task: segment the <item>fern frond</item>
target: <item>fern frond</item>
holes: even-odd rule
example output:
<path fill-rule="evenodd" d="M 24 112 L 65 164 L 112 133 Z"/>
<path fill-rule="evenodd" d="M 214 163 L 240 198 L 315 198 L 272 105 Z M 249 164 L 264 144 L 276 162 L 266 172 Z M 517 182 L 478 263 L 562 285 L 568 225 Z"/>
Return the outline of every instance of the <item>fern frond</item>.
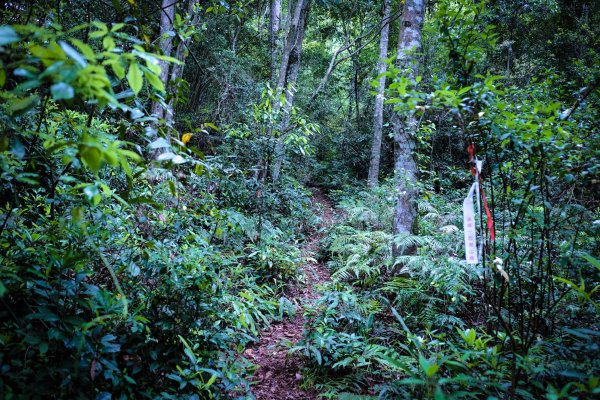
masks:
<path fill-rule="evenodd" d="M 393 241 L 395 245 L 401 248 L 406 248 L 423 247 L 428 246 L 434 250 L 438 250 L 442 247 L 441 243 L 434 238 L 430 236 L 423 236 L 408 234 L 405 233 L 394 236 Z"/>

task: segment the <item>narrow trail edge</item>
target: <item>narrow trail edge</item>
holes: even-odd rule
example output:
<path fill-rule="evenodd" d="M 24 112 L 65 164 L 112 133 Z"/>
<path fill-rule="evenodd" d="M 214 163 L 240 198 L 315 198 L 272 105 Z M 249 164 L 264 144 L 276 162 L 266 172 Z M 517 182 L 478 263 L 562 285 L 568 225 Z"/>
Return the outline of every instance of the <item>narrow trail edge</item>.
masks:
<path fill-rule="evenodd" d="M 300 267 L 305 277 L 305 283 L 299 282 L 288 290 L 286 294 L 298 307 L 293 318 L 273 323 L 270 328 L 262 333 L 259 343 L 247 349 L 244 355 L 257 365 L 257 370 L 252 380 L 253 384 L 251 390 L 257 400 L 316 400 L 318 393 L 314 390 L 307 390 L 301 389 L 303 362 L 296 356 L 287 356 L 287 349 L 281 347 L 280 343 L 287 340 L 296 343 L 302 339 L 305 321 L 304 315 L 304 306 L 319 297 L 314 288 L 316 284 L 324 283 L 330 280 L 330 273 L 324 264 L 312 260 L 319 250 L 319 243 L 325 234 L 323 229 L 333 225 L 335 218 L 335 213 L 331 202 L 319 189 L 311 188 L 313 193 L 312 202 L 313 208 L 321 210 L 321 222 L 302 247 L 302 258 L 306 261 Z"/>

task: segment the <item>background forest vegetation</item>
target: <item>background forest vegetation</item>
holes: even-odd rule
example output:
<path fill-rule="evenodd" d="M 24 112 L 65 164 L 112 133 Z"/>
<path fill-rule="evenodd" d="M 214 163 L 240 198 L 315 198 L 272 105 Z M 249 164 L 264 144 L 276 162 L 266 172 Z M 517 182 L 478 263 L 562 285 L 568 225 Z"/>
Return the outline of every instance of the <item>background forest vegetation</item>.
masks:
<path fill-rule="evenodd" d="M 304 365 L 300 385 L 330 399 L 576 399 L 598 398 L 600 391 L 600 180 L 600 2 L 593 0 L 251 0 L 63 0 L 0 1 L 0 397 L 7 399 L 70 398 L 252 399 L 253 365 L 246 352 L 269 326 L 304 313 L 303 340 L 280 344 Z M 337 204 L 339 219 L 327 229 L 318 257 L 330 270 L 331 280 L 316 288 L 319 299 L 301 305 L 289 289 L 306 282 L 302 245 L 321 223 L 313 189 L 324 191 Z M 480 213 L 481 259 L 476 265 L 465 262 L 462 203 L 473 181 L 466 149 L 471 143 L 483 164 L 481 183 L 491 214 Z"/>

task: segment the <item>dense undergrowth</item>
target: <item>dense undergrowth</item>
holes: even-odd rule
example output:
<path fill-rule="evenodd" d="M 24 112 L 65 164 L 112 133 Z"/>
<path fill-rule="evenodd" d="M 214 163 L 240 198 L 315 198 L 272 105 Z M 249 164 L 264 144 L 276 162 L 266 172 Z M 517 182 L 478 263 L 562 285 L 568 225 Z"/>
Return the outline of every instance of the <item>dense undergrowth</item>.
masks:
<path fill-rule="evenodd" d="M 596 398 L 600 392 L 600 221 L 598 196 L 600 163 L 599 104 L 598 7 L 589 1 L 499 1 L 439 0 L 428 6 L 421 50 L 407 55 L 419 61 L 402 70 L 389 59 L 384 132 L 390 134 L 393 116 L 415 117 L 414 148 L 408 147 L 419 168 L 411 195 L 396 190 L 402 171 L 394 171 L 393 139 L 384 136 L 379 187 L 365 189 L 373 103 L 370 94 L 381 20 L 374 2 L 312 2 L 303 43 L 294 54 L 294 85 L 273 87 L 274 71 L 288 33 L 269 34 L 269 5 L 285 4 L 289 23 L 293 2 L 183 1 L 111 1 L 64 0 L 55 2 L 3 2 L 0 18 L 0 397 L 8 399 L 252 399 L 250 379 L 256 368 L 245 356 L 265 328 L 298 312 L 294 299 L 285 298 L 289 285 L 304 282 L 300 247 L 318 223 L 307 185 L 321 186 L 338 205 L 344 221 L 329 228 L 319 259 L 331 270 L 331 281 L 319 286 L 315 304 L 303 304 L 306 321 L 303 341 L 288 345 L 289 356 L 303 359 L 302 385 L 319 390 L 322 398 L 347 399 L 529 399 Z M 461 203 L 472 181 L 464 150 L 473 143 L 484 162 L 482 181 L 494 220 L 497 239 L 492 240 L 485 216 L 479 220 L 483 257 L 477 266 L 465 263 Z M 419 210 L 411 234 L 393 235 L 393 209 L 404 195 Z M 394 30 L 399 30 L 401 2 L 394 2 Z M 161 17 L 170 7 L 174 17 L 166 29 Z"/>
<path fill-rule="evenodd" d="M 591 398 L 597 395 L 600 369 L 598 362 L 597 302 L 577 291 L 569 291 L 559 284 L 567 269 L 557 268 L 554 280 L 561 299 L 546 318 L 544 328 L 539 330 L 530 346 L 525 348 L 517 331 L 508 336 L 485 297 L 505 280 L 506 273 L 500 264 L 468 265 L 461 254 L 462 228 L 461 199 L 451 192 L 441 195 L 423 188 L 424 198 L 419 201 L 419 234 L 393 238 L 391 234 L 390 216 L 394 205 L 393 188 L 383 186 L 372 192 L 339 191 L 335 194 L 346 217 L 343 223 L 332 228 L 322 243 L 323 251 L 332 275 L 332 282 L 320 288 L 321 297 L 309 311 L 303 340 L 289 351 L 306 357 L 310 366 L 307 371 L 308 383 L 320 389 L 325 398 L 355 399 L 436 398 L 522 398 L 526 399 Z M 581 289 L 591 291 L 597 284 L 598 260 L 580 251 L 572 257 L 582 257 L 587 281 L 581 283 Z M 415 251 L 394 260 L 390 252 L 392 241 Z M 512 318 L 526 325 L 528 316 L 513 311 Z M 508 304 L 501 317 L 511 318 Z M 508 278 L 516 284 L 513 272 L 505 266 L 512 275 Z"/>
<path fill-rule="evenodd" d="M 212 398 L 248 396 L 248 378 L 255 367 L 242 356 L 243 351 L 269 323 L 294 313 L 294 305 L 282 295 L 286 283 L 298 279 L 301 258 L 297 245 L 315 221 L 307 190 L 290 177 L 281 180 L 277 186 L 254 179 L 234 153 L 248 147 L 252 140 L 231 136 L 221 146 L 233 148 L 227 156 L 206 156 L 196 148 L 191 134 L 164 139 L 172 127 L 140 111 L 138 94 L 145 77 L 147 94 L 160 97 L 153 64 L 162 57 L 145 52 L 135 37 L 117 31 L 125 27 L 114 25 L 109 34 L 130 52 L 123 52 L 110 41 L 89 45 L 69 37 L 57 25 L 49 30 L 27 26 L 2 28 L 2 56 L 9 73 L 0 104 L 2 132 L 0 159 L 1 226 L 0 313 L 1 398 Z M 108 27 L 94 22 L 92 37 L 108 37 Z M 114 83 L 128 65 L 128 88 Z M 143 161 L 154 154 L 158 162 Z"/>
<path fill-rule="evenodd" d="M 4 195 L 17 185 L 21 196 L 5 206 L 2 234 L 2 317 L 1 332 L 2 391 L 4 397 L 117 398 L 179 398 L 186 394 L 196 398 L 218 393 L 245 394 L 251 365 L 241 354 L 247 345 L 255 341 L 260 330 L 295 310 L 281 294 L 285 283 L 297 276 L 300 256 L 296 246 L 313 218 L 306 190 L 288 179 L 279 193 L 265 193 L 267 209 L 257 205 L 257 189 L 245 175 L 214 160 L 205 159 L 211 174 L 197 176 L 185 165 L 168 169 L 134 170 L 132 175 L 102 167 L 95 178 L 79 163 L 58 177 L 55 173 L 66 169 L 65 154 L 48 154 L 49 143 L 41 141 L 27 148 L 26 154 L 41 154 L 49 175 L 49 189 L 41 176 L 26 172 L 29 164 L 17 136 L 3 156 L 3 165 L 10 163 L 12 168 L 3 172 Z M 57 125 L 68 123 L 76 114 L 54 111 L 46 116 Z M 127 180 L 132 189 L 124 200 L 112 188 L 120 188 Z M 71 140 L 71 132 L 53 133 L 52 141 Z M 108 122 L 94 118 L 90 130 Z M 113 140 L 115 136 L 102 134 L 102 139 Z"/>
<path fill-rule="evenodd" d="M 253 367 L 242 355 L 244 347 L 255 341 L 260 330 L 295 310 L 281 294 L 286 282 L 297 277 L 300 255 L 296 247 L 312 217 L 307 192 L 292 181 L 286 181 L 280 194 L 267 193 L 268 211 L 257 212 L 257 191 L 245 175 L 209 159 L 204 162 L 212 168 L 209 175 L 196 176 L 186 164 L 169 169 L 134 170 L 133 177 L 107 168 L 100 169 L 95 180 L 82 164 L 71 166 L 69 173 L 54 174 L 65 169 L 64 155 L 47 154 L 48 143 L 38 143 L 28 148 L 26 154 L 44 154 L 43 162 L 49 169 L 52 193 L 41 176 L 27 175 L 27 159 L 18 153 L 20 144 L 17 136 L 3 155 L 3 166 L 9 161 L 13 168 L 4 171 L 3 183 L 13 188 L 18 185 L 21 196 L 5 206 L 2 234 L 2 314 L 0 359 L 3 365 L 0 389 L 6 398 L 38 398 L 47 396 L 65 398 L 180 398 L 186 394 L 195 398 L 226 393 L 244 395 L 248 389 L 247 378 Z M 59 125 L 74 114 L 53 111 L 47 117 Z M 111 190 L 125 184 L 126 177 L 132 188 L 124 199 Z M 91 128 L 106 123 L 94 118 Z M 68 140 L 57 133 L 52 140 Z M 4 195 L 11 191 L 5 186 Z"/>

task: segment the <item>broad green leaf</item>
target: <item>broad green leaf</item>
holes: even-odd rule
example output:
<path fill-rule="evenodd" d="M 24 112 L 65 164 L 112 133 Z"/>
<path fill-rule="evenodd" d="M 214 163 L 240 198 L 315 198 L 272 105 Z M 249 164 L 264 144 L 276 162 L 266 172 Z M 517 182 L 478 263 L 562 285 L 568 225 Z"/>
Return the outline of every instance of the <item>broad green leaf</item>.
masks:
<path fill-rule="evenodd" d="M 580 256 L 587 261 L 594 267 L 599 270 L 600 270 L 600 260 L 599 260 L 588 254 L 584 254 L 584 255 Z"/>
<path fill-rule="evenodd" d="M 82 23 L 84 24 L 80 24 L 72 28 L 68 31 L 66 32 L 70 34 L 75 33 L 88 28 L 90 24 L 86 23 Z"/>
<path fill-rule="evenodd" d="M 155 74 L 159 76 L 161 72 L 161 66 L 156 63 L 146 60 L 146 64 L 147 68 Z"/>
<path fill-rule="evenodd" d="M 397 359 L 390 357 L 386 355 L 381 355 L 380 357 L 382 361 L 385 361 L 385 364 L 402 371 L 408 371 L 410 366 L 407 363 Z"/>
<path fill-rule="evenodd" d="M 160 60 L 166 61 L 168 62 L 179 65 L 183 64 L 183 62 L 182 62 L 176 58 L 168 56 L 160 55 L 154 55 Z"/>
<path fill-rule="evenodd" d="M 129 67 L 129 70 L 127 76 L 128 81 L 131 88 L 137 96 L 140 91 L 143 84 L 143 80 L 141 70 L 136 62 L 132 62 Z"/>
<path fill-rule="evenodd" d="M 42 342 L 41 344 L 40 342 L 39 350 L 41 354 L 43 354 L 47 353 L 49 347 L 47 342 Z"/>
<path fill-rule="evenodd" d="M 27 111 L 33 107 L 38 104 L 39 100 L 38 96 L 33 95 L 28 97 L 16 100 L 9 106 L 8 111 L 12 114 L 20 114 Z"/>
<path fill-rule="evenodd" d="M 119 162 L 119 158 L 117 152 L 115 148 L 111 146 L 110 148 L 105 149 L 103 156 L 107 163 L 112 166 L 117 166 Z"/>
<path fill-rule="evenodd" d="M 108 33 L 109 30 L 107 25 L 103 22 L 99 21 L 93 21 L 92 24 L 93 25 L 99 29 L 99 30 L 105 34 Z"/>
<path fill-rule="evenodd" d="M 157 159 L 159 161 L 167 161 L 171 160 L 177 156 L 175 154 L 171 152 L 166 152 L 168 153 L 163 153 L 158 156 Z"/>
<path fill-rule="evenodd" d="M 36 173 L 31 173 L 23 172 L 25 173 L 20 173 L 15 176 L 15 179 L 20 182 L 26 183 L 30 185 L 39 185 L 39 175 Z"/>
<path fill-rule="evenodd" d="M 101 31 L 95 31 L 90 33 L 89 36 L 91 38 L 100 38 L 106 35 L 108 33 L 103 31 L 99 30 Z"/>
<path fill-rule="evenodd" d="M 101 198 L 100 192 L 97 186 L 95 185 L 89 185 L 85 187 L 84 186 L 83 192 L 87 199 L 90 204 L 96 205 L 100 202 Z"/>
<path fill-rule="evenodd" d="M 115 41 L 114 40 L 111 36 L 105 36 L 103 39 L 103 48 L 107 51 L 111 51 L 115 49 L 116 45 Z"/>
<path fill-rule="evenodd" d="M 434 400 L 445 400 L 446 398 L 443 392 L 439 386 L 437 386 L 436 389 L 434 397 Z"/>
<path fill-rule="evenodd" d="M 130 198 L 129 201 L 130 204 L 149 204 L 154 206 L 155 207 L 160 208 L 160 206 L 154 199 L 150 197 L 140 196 L 141 197 Z"/>
<path fill-rule="evenodd" d="M 174 164 L 181 164 L 186 163 L 186 159 L 179 155 L 177 155 L 171 159 Z"/>
<path fill-rule="evenodd" d="M 398 382 L 401 385 L 422 385 L 426 382 L 421 379 L 415 378 L 410 377 L 412 378 L 407 378 L 403 379 Z"/>
<path fill-rule="evenodd" d="M 170 144 L 165 138 L 159 137 L 154 141 L 149 144 L 150 149 L 167 148 L 171 146 Z"/>
<path fill-rule="evenodd" d="M 112 69 L 115 74 L 119 79 L 123 79 L 125 76 L 125 69 L 121 63 L 120 60 L 115 60 L 110 63 Z"/>
<path fill-rule="evenodd" d="M 141 158 L 140 155 L 132 151 L 124 149 L 121 149 L 120 152 L 123 156 L 128 158 L 132 160 L 138 161 L 142 159 Z"/>
<path fill-rule="evenodd" d="M 419 358 L 419 363 L 426 376 L 429 378 L 433 376 L 438 371 L 439 367 L 435 361 L 431 362 L 424 357 L 425 356 L 420 355 Z"/>
<path fill-rule="evenodd" d="M 94 61 L 96 60 L 96 56 L 92 48 L 88 45 L 80 40 L 76 39 L 70 39 L 70 40 L 83 54 L 89 61 Z"/>
<path fill-rule="evenodd" d="M 313 348 L 311 349 L 316 360 L 318 364 L 318 365 L 322 365 L 322 356 L 320 351 L 316 348 Z"/>
<path fill-rule="evenodd" d="M 164 92 L 165 88 L 163 83 L 157 75 L 156 75 L 152 72 L 148 70 L 144 72 L 144 76 L 145 76 L 149 84 L 151 85 L 157 90 L 161 92 Z"/>
<path fill-rule="evenodd" d="M 8 26 L 0 26 L 0 46 L 2 46 L 16 42 L 20 40 L 19 36 L 12 27 Z"/>
<path fill-rule="evenodd" d="M 102 152 L 98 148 L 90 146 L 81 146 L 80 151 L 80 156 L 85 165 L 95 174 L 99 171 L 102 161 Z"/>
<path fill-rule="evenodd" d="M 137 264 L 133 263 L 132 262 L 129 266 L 129 273 L 134 277 L 139 275 L 141 271 L 139 266 Z"/>
<path fill-rule="evenodd" d="M 75 49 L 70 45 L 67 43 L 63 41 L 59 41 L 58 43 L 67 56 L 73 60 L 82 67 L 84 68 L 87 66 L 87 62 L 83 56 Z"/>
<path fill-rule="evenodd" d="M 219 131 L 219 129 L 215 124 L 208 122 L 207 122 L 203 124 L 206 128 L 207 127 L 214 129 L 215 131 Z"/>
<path fill-rule="evenodd" d="M 26 316 L 26 319 L 30 320 L 37 319 L 48 322 L 55 322 L 60 320 L 59 316 L 52 312 L 46 310 L 42 310 L 42 311 L 35 313 L 30 314 Z"/>
<path fill-rule="evenodd" d="M 120 162 L 121 167 L 128 177 L 131 177 L 132 173 L 131 167 L 130 167 L 129 163 L 126 158 L 122 158 L 121 157 Z"/>
<path fill-rule="evenodd" d="M 74 90 L 72 86 L 64 82 L 60 82 L 51 86 L 50 90 L 54 100 L 63 100 L 72 99 L 74 96 Z"/>
<path fill-rule="evenodd" d="M 125 24 L 123 23 L 116 23 L 114 24 L 113 24 L 110 31 L 113 32 L 115 32 L 119 30 L 125 26 Z"/>

